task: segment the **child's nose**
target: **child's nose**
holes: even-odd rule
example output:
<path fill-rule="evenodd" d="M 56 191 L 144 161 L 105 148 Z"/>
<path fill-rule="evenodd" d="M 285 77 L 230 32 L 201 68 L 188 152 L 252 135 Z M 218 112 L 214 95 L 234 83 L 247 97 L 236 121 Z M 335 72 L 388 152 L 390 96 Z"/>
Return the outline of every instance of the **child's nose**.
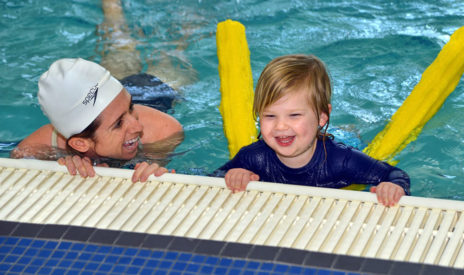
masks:
<path fill-rule="evenodd" d="M 286 130 L 288 128 L 288 124 L 286 120 L 284 119 L 279 119 L 277 120 L 276 129 L 281 130 Z"/>

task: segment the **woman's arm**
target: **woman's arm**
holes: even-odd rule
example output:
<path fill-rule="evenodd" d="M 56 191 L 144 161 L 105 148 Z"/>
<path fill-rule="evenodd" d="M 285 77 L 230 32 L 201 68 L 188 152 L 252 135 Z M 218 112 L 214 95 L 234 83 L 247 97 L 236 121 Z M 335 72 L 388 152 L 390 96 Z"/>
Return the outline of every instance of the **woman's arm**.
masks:
<path fill-rule="evenodd" d="M 66 149 L 66 139 L 59 134 L 57 136 L 57 147 L 53 148 L 51 142 L 52 133 L 54 128 L 50 123 L 41 127 L 25 138 L 21 141 L 15 149 L 11 151 L 10 156 L 12 158 L 31 158 L 44 159 L 48 160 L 52 159 L 56 156 L 58 149 Z"/>

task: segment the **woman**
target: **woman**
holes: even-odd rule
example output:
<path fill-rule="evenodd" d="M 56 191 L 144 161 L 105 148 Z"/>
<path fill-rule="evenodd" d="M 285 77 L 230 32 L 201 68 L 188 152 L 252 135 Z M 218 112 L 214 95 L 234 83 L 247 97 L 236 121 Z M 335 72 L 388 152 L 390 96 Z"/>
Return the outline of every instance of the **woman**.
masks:
<path fill-rule="evenodd" d="M 115 159 L 129 160 L 135 157 L 140 143 L 145 144 L 173 138 L 178 141 L 172 143 L 173 149 L 182 139 L 182 127 L 178 121 L 169 115 L 155 109 L 143 105 L 133 104 L 131 96 L 117 79 L 111 76 L 110 72 L 98 64 L 80 58 L 76 59 L 61 59 L 54 62 L 47 71 L 40 77 L 38 97 L 41 108 L 52 123 L 43 126 L 24 139 L 12 153 L 11 157 L 18 158 L 30 157 L 41 158 L 41 149 L 45 146 L 58 148 L 74 153 L 60 159 L 58 163 L 66 165 L 69 171 L 73 176 L 77 172 L 84 177 L 91 176 L 95 174 L 92 164 L 99 158 L 103 157 Z M 155 163 L 151 164 L 145 162 L 136 164 L 132 181 L 145 181 L 152 172 L 158 176 L 168 170 Z"/>
<path fill-rule="evenodd" d="M 60 164 L 65 164 L 72 175 L 78 173 L 84 177 L 95 175 L 92 164 L 102 158 L 129 160 L 134 157 L 139 143 L 150 144 L 150 149 L 156 152 L 155 156 L 162 159 L 176 147 L 183 139 L 183 132 L 180 123 L 172 117 L 164 113 L 172 107 L 172 103 L 179 97 L 174 89 L 192 82 L 196 79 L 196 73 L 184 56 L 178 56 L 186 46 L 185 37 L 174 42 L 177 46 L 175 54 L 184 66 L 175 69 L 169 57 L 164 53 L 156 67 L 149 61 L 146 73 L 141 73 L 142 67 L 140 54 L 136 47 L 139 43 L 131 35 L 125 19 L 120 0 L 101 0 L 104 20 L 98 27 L 101 46 L 101 66 L 94 63 L 79 59 L 74 60 L 64 59 L 55 62 L 39 81 L 39 100 L 42 108 L 52 123 L 40 128 L 23 140 L 11 154 L 14 158 L 31 157 L 42 159 L 57 159 L 54 148 L 66 150 L 67 156 L 58 160 Z M 89 91 L 99 81 L 97 75 L 107 75 L 105 68 L 112 74 L 107 83 L 113 87 L 109 93 L 112 97 L 100 106 L 99 112 L 83 112 L 69 113 L 69 117 L 65 116 L 65 111 L 56 114 L 52 112 L 54 104 L 59 104 L 64 109 L 68 108 L 63 98 L 76 87 L 76 97 L 87 89 Z M 152 172 L 167 171 L 156 164 L 136 163 L 133 179 L 144 181 Z M 57 82 L 51 80 L 56 71 L 65 67 L 71 67 L 74 62 L 76 67 L 83 66 L 81 70 L 62 71 L 58 73 L 64 78 Z M 72 131 L 72 137 L 61 125 L 77 127 L 78 132 Z M 63 94 L 57 93 L 53 95 L 47 92 L 51 89 L 63 90 Z M 100 101 L 101 87 L 97 87 L 96 102 Z M 93 106 L 93 93 L 86 100 Z M 84 119 L 88 114 L 92 114 L 93 122 Z M 90 125 L 85 129 L 77 126 L 81 123 Z M 87 78 L 94 72 L 94 78 Z M 144 104 L 135 104 L 131 108 L 131 102 Z M 188 28 L 183 34 L 189 35 Z M 69 77 L 71 74 L 75 76 L 74 80 Z M 69 86 L 70 90 L 62 89 Z"/>

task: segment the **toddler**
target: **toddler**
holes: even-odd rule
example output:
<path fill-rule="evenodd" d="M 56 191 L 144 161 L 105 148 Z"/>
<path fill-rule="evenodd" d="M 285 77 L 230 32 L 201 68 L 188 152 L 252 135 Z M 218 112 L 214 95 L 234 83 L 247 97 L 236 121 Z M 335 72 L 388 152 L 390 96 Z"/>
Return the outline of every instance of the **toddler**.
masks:
<path fill-rule="evenodd" d="M 341 188 L 354 183 L 372 185 L 371 192 L 375 192 L 380 203 L 386 206 L 394 206 L 402 196 L 409 193 L 410 180 L 405 172 L 384 162 L 378 161 L 355 149 L 334 141 L 333 136 L 327 133 L 331 109 L 331 84 L 324 63 L 313 55 L 289 55 L 276 58 L 267 65 L 259 78 L 255 92 L 253 110 L 255 117 L 259 120 L 261 137 L 258 141 L 241 149 L 234 158 L 218 169 L 225 174 L 226 186 L 234 192 L 244 191 L 249 181 L 261 181 L 334 188 Z"/>

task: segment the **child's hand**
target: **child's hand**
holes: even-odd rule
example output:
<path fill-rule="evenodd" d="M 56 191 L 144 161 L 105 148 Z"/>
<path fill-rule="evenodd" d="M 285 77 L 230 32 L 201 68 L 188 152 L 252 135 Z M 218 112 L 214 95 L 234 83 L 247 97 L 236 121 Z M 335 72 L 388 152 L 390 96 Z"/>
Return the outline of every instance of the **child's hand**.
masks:
<path fill-rule="evenodd" d="M 133 176 L 132 175 L 132 180 L 134 183 L 138 181 L 145 182 L 151 174 L 153 174 L 158 177 L 169 171 L 168 169 L 164 167 L 160 167 L 157 163 L 148 164 L 147 162 L 136 163 L 134 170 L 135 170 Z M 173 172 L 175 172 L 174 169 Z"/>
<path fill-rule="evenodd" d="M 233 168 L 235 169 L 230 169 L 226 174 L 225 176 L 226 186 L 234 193 L 247 190 L 246 189 L 246 187 L 250 181 L 255 181 L 259 180 L 259 175 L 256 174 L 248 170 L 240 168 Z"/>
<path fill-rule="evenodd" d="M 399 201 L 402 196 L 406 194 L 405 193 L 402 187 L 398 185 L 391 182 L 382 182 L 378 185 L 370 188 L 370 192 L 376 193 L 378 201 L 387 207 L 396 205 Z"/>

